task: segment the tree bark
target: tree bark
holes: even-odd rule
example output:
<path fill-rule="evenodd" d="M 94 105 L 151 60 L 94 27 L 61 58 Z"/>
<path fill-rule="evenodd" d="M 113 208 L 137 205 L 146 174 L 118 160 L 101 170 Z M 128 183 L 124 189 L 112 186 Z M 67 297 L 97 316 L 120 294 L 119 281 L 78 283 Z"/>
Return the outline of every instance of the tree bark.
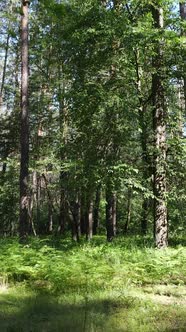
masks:
<path fill-rule="evenodd" d="M 99 210 L 100 206 L 101 192 L 101 185 L 99 185 L 96 190 L 96 194 L 94 206 L 93 217 L 94 221 L 93 226 L 93 234 L 95 235 L 97 234 L 97 230 L 99 226 Z"/>
<path fill-rule="evenodd" d="M 77 195 L 76 199 L 73 203 L 71 208 L 72 212 L 72 239 L 75 241 L 79 241 L 79 239 L 81 235 L 80 218 L 81 220 L 81 208 L 79 199 L 79 195 Z"/>
<path fill-rule="evenodd" d="M 46 229 L 47 233 L 52 233 L 53 229 L 53 210 L 54 212 L 53 198 L 50 191 L 48 187 L 48 184 L 50 184 L 50 177 L 48 180 L 44 173 L 43 172 L 42 176 L 44 180 L 45 184 L 46 191 L 47 193 L 48 209 L 48 221 Z"/>
<path fill-rule="evenodd" d="M 135 52 L 134 50 L 135 61 L 136 73 L 136 85 L 138 94 L 139 104 L 139 122 L 141 130 L 141 147 L 142 151 L 143 173 L 143 184 L 146 185 L 146 181 L 150 173 L 149 168 L 150 170 L 150 163 L 147 148 L 147 139 L 148 131 L 147 124 L 145 120 L 145 116 L 147 112 L 146 101 L 144 101 L 142 97 L 141 98 L 143 92 L 142 89 L 142 85 L 141 80 L 143 73 L 140 64 L 139 52 L 137 48 Z M 144 197 L 143 198 L 142 206 L 141 225 L 141 232 L 144 236 L 147 232 L 147 222 L 148 210 L 149 202 L 148 198 Z"/>
<path fill-rule="evenodd" d="M 165 248 L 168 244 L 168 232 L 167 215 L 166 192 L 166 123 L 166 117 L 165 94 L 165 81 L 163 69 L 164 64 L 163 55 L 163 41 L 159 35 L 159 40 L 154 42 L 154 50 L 153 63 L 154 73 L 152 77 L 152 96 L 153 116 L 154 138 L 155 143 L 154 150 L 154 193 L 155 197 L 154 204 L 154 219 L 155 241 L 157 248 Z M 160 31 L 162 30 L 164 25 L 163 20 L 163 9 L 158 7 L 156 1 L 152 8 L 152 14 L 154 22 L 154 27 Z"/>
<path fill-rule="evenodd" d="M 145 120 L 146 106 L 142 105 L 139 112 L 140 121 L 141 129 L 141 144 L 142 152 L 143 172 L 143 182 L 144 186 L 147 185 L 147 180 L 150 175 L 152 175 L 151 171 L 150 160 L 148 153 L 147 144 L 148 131 L 147 124 Z M 141 222 L 141 232 L 142 236 L 147 234 L 148 222 L 149 199 L 150 198 L 144 197 L 143 197 L 142 207 Z"/>
<path fill-rule="evenodd" d="M 6 72 L 7 63 L 8 57 L 9 43 L 10 35 L 8 30 L 7 40 L 6 38 L 5 56 L 4 59 L 3 72 L 1 84 L 0 93 L 0 108 L 3 103 L 3 93 L 5 80 Z"/>
<path fill-rule="evenodd" d="M 129 226 L 131 219 L 131 215 L 132 199 L 132 188 L 129 188 L 128 191 L 128 195 L 127 210 L 127 217 L 126 222 L 124 228 L 124 233 L 127 234 Z"/>
<path fill-rule="evenodd" d="M 106 225 L 107 235 L 107 239 L 109 242 L 113 240 L 113 239 L 116 235 L 116 194 L 115 192 L 111 190 L 110 186 L 108 183 L 106 190 Z"/>
<path fill-rule="evenodd" d="M 183 53 L 184 51 L 183 58 L 183 86 L 184 102 L 184 115 L 186 118 L 186 73 L 185 75 L 186 69 L 186 53 L 184 48 Z M 186 21 L 186 3 L 184 2 L 182 3 L 180 3 L 180 16 L 182 21 Z M 185 32 L 182 28 L 181 33 L 181 35 L 184 36 L 186 36 L 186 30 Z"/>
<path fill-rule="evenodd" d="M 65 104 L 65 88 L 63 74 L 62 70 L 63 68 L 59 65 L 59 81 L 60 83 L 63 78 L 63 84 L 59 84 L 58 90 L 59 110 L 59 116 L 60 138 L 60 145 L 61 143 L 60 152 L 61 167 L 60 176 L 60 205 L 59 218 L 59 222 L 58 233 L 63 234 L 65 230 L 65 226 L 67 219 L 68 212 L 67 201 L 67 195 L 66 184 L 68 176 L 68 172 L 64 170 L 63 170 L 62 166 L 66 159 L 66 154 L 65 149 L 64 149 L 67 144 L 68 123 L 67 120 L 68 110 L 66 105 Z"/>
<path fill-rule="evenodd" d="M 93 235 L 93 201 L 91 200 L 88 201 L 87 212 L 87 218 L 86 222 L 87 220 L 86 229 L 86 239 L 90 241 L 92 239 Z"/>
<path fill-rule="evenodd" d="M 19 228 L 19 232 L 20 240 L 23 240 L 27 238 L 29 226 L 29 215 L 28 211 L 29 207 L 29 190 L 28 186 L 29 166 L 29 121 L 28 98 L 28 78 L 29 74 L 28 69 L 28 24 L 29 16 L 28 18 L 29 8 L 29 1 L 22 0 L 22 8 L 21 31 L 21 133 L 20 144 L 21 150 L 20 173 L 20 205 Z"/>
<path fill-rule="evenodd" d="M 60 203 L 59 220 L 59 224 L 58 231 L 60 234 L 64 234 L 66 221 L 67 217 L 67 204 L 66 199 L 67 199 L 66 195 L 66 191 L 64 185 L 65 180 L 66 182 L 67 173 L 62 170 L 61 169 L 60 176 Z"/>

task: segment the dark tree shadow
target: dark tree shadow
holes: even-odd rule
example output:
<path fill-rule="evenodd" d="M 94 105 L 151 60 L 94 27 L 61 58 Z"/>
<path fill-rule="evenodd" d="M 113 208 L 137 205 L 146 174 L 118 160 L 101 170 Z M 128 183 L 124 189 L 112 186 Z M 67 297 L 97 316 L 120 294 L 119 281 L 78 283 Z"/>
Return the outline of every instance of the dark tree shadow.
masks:
<path fill-rule="evenodd" d="M 38 294 L 34 296 L 25 297 L 17 299 L 16 297 L 4 294 L 4 295 L 0 297 L 0 332 L 56 332 L 65 331 L 72 332 L 105 331 L 105 324 L 108 320 L 111 310 L 117 309 L 118 305 L 117 301 L 106 300 L 98 301 L 87 301 L 86 299 L 80 303 L 69 304 L 62 303 L 57 299 L 55 297 L 48 294 Z M 116 323 L 116 327 L 112 326 L 112 331 L 125 331 L 117 328 L 117 324 Z M 133 304 L 126 303 L 126 310 Z"/>
<path fill-rule="evenodd" d="M 160 314 L 154 312 L 152 317 L 140 317 L 138 312 L 140 308 L 146 310 L 146 304 L 132 298 L 112 299 L 101 299 L 99 300 L 85 299 L 80 302 L 69 303 L 62 297 L 52 296 L 49 294 L 35 293 L 27 295 L 25 294 L 16 296 L 4 293 L 0 295 L 0 331 L 3 332 L 87 332 L 123 332 L 127 331 L 132 332 L 143 331 L 143 324 L 145 321 L 144 330 L 148 332 L 157 331 L 167 332 L 176 331 L 185 332 L 186 318 L 183 313 L 173 317 L 171 311 L 170 316 L 173 319 L 171 323 L 167 318 L 163 316 L 163 310 Z M 168 325 L 164 328 L 161 326 L 162 321 L 165 325 L 167 320 Z M 153 312 L 149 311 L 151 315 Z M 157 314 L 159 318 L 157 320 Z"/>

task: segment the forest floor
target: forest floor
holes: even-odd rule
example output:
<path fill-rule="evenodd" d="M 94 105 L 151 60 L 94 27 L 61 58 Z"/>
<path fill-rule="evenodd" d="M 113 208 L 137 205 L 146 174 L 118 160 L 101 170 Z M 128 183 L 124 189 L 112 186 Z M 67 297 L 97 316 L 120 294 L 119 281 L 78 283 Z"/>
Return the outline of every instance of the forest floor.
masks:
<path fill-rule="evenodd" d="M 183 239 L 171 240 L 169 249 L 159 250 L 153 248 L 152 243 L 148 238 L 134 237 L 119 238 L 112 243 L 106 243 L 104 237 L 97 236 L 91 243 L 80 242 L 80 244 L 72 243 L 70 239 L 54 239 L 50 237 L 41 239 L 30 239 L 28 245 L 20 245 L 17 239 L 0 239 L 0 332 L 71 332 L 118 332 L 127 331 L 131 332 L 176 331 L 186 331 L 186 247 Z"/>

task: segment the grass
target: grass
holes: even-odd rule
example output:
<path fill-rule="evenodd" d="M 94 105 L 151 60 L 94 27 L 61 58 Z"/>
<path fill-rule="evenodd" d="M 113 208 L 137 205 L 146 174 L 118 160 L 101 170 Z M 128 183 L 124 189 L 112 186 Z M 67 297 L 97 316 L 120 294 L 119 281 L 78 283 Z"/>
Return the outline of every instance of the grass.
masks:
<path fill-rule="evenodd" d="M 0 331 L 20 331 L 41 331 L 45 332 L 54 331 L 96 332 L 105 331 L 137 331 L 141 332 L 150 331 L 186 331 L 186 247 L 179 245 L 163 250 L 156 250 L 148 238 L 133 237 L 118 239 L 112 243 L 106 243 L 104 238 L 98 237 L 90 243 L 81 242 L 80 244 L 73 243 L 68 239 L 53 239 L 49 237 L 44 239 L 31 239 L 27 245 L 20 245 L 16 239 L 0 239 Z"/>

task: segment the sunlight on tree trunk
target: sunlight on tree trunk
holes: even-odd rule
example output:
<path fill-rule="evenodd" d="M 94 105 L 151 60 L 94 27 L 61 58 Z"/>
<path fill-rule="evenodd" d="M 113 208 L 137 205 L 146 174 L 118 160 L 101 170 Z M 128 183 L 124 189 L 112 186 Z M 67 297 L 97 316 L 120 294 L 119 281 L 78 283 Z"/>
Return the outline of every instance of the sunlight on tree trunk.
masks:
<path fill-rule="evenodd" d="M 28 106 L 28 74 L 29 76 L 28 69 L 28 19 L 29 5 L 29 1 L 22 0 L 22 9 L 21 32 L 21 67 L 21 127 L 21 153 L 20 176 L 20 208 L 19 231 L 20 239 L 23 240 L 27 238 L 28 232 L 28 228 L 29 216 L 28 212 L 29 206 L 29 194 L 28 181 L 29 169 L 28 171 L 29 163 L 29 129 Z"/>
<path fill-rule="evenodd" d="M 155 197 L 154 208 L 155 238 L 155 243 L 158 248 L 165 248 L 168 244 L 168 236 L 167 213 L 167 207 L 166 196 L 167 192 L 166 185 L 166 115 L 165 92 L 164 64 L 163 43 L 162 37 L 159 36 L 159 40 L 155 42 L 155 46 L 154 50 L 155 54 L 153 58 L 154 73 L 152 79 L 152 89 L 153 111 L 153 122 L 155 139 L 154 164 L 154 193 Z M 155 4 L 152 7 L 152 14 L 154 21 L 154 25 L 157 30 L 162 31 L 164 27 L 163 16 L 163 8 L 157 8 Z"/>

